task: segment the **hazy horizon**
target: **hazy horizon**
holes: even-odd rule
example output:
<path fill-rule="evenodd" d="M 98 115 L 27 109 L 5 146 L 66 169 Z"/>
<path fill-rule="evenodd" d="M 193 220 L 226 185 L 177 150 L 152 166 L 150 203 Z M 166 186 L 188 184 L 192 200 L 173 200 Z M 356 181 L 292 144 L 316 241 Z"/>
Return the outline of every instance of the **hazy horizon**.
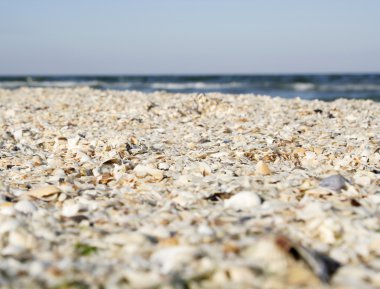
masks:
<path fill-rule="evenodd" d="M 128 73 L 121 73 L 117 74 L 113 73 L 70 73 L 72 74 L 66 73 L 67 74 L 54 73 L 38 74 L 32 73 L 18 74 L 20 73 L 12 74 L 1 74 L 0 72 L 0 77 L 4 78 L 9 77 L 15 78 L 20 77 L 46 77 L 50 78 L 59 77 L 143 77 L 147 76 L 158 77 L 189 77 L 193 76 L 208 77 L 217 76 L 215 77 L 232 76 L 298 76 L 308 76 L 338 75 L 380 75 L 380 71 L 376 71 L 370 72 L 362 71 L 364 72 L 293 72 L 285 72 L 277 73 L 273 72 L 261 73 L 260 72 L 256 73 L 142 73 L 138 74 Z"/>
<path fill-rule="evenodd" d="M 159 2 L 144 0 L 136 2 L 116 0 L 111 3 L 103 0 L 90 0 L 60 2 L 15 0 L 0 2 L 0 9 L 3 13 L 0 19 L 0 35 L 2 42 L 0 49 L 0 75 L 60 76 L 71 75 L 212 75 L 325 74 L 341 74 L 380 73 L 380 40 L 377 36 L 380 26 L 378 19 L 380 1 L 368 0 L 360 2 L 354 0 L 306 2 L 298 0 L 279 1 L 273 0 L 263 2 L 239 0 L 235 1 L 165 0 Z"/>

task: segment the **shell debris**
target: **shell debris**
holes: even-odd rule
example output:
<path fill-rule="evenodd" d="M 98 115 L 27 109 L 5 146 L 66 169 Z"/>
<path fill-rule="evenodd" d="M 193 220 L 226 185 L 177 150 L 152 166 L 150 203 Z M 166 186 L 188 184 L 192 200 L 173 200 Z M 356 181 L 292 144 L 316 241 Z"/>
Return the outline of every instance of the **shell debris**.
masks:
<path fill-rule="evenodd" d="M 339 99 L 331 102 L 285 99 L 254 95 L 191 94 L 101 90 L 80 87 L 74 88 L 40 88 L 0 89 L 0 168 L 0 283 L 5 288 L 166 288 L 300 288 L 380 288 L 379 274 L 380 266 L 380 190 L 380 104 L 372 101 Z"/>

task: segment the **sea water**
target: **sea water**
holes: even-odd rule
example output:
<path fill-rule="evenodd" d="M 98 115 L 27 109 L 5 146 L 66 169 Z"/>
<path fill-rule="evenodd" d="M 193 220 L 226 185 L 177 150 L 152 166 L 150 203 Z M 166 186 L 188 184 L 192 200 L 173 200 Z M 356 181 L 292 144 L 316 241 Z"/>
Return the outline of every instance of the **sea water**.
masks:
<path fill-rule="evenodd" d="M 83 76 L 0 76 L 0 88 L 15 89 L 21 87 L 75 87 L 88 86 L 97 89 L 108 90 L 108 89 L 141 91 L 145 92 L 162 91 L 177 93 L 202 93 L 215 92 L 237 94 L 244 94 L 248 93 L 268 95 L 289 98 L 300 97 L 304 99 L 310 99 L 333 100 L 338 98 L 361 99 L 369 99 L 380 101 L 380 74 L 289 74 L 287 75 L 169 75 L 159 76 L 155 75 L 133 76 L 93 76 L 89 75 Z"/>

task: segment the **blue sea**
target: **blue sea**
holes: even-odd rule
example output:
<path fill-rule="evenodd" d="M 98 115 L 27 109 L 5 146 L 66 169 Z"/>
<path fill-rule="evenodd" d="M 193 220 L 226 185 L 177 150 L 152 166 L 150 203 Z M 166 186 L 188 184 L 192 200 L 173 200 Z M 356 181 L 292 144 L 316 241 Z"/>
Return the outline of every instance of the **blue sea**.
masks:
<path fill-rule="evenodd" d="M 369 99 L 380 101 L 380 74 L 289 74 L 285 75 L 173 75 L 157 76 L 151 75 L 141 76 L 90 76 L 0 76 L 0 88 L 13 89 L 24 87 L 75 87 L 88 86 L 96 89 L 107 90 L 133 90 L 146 92 L 163 91 L 177 93 L 201 93 L 216 92 L 237 94 L 254 93 L 289 98 L 300 97 L 304 99 L 310 99 L 333 100 L 338 98 L 359 99 Z"/>

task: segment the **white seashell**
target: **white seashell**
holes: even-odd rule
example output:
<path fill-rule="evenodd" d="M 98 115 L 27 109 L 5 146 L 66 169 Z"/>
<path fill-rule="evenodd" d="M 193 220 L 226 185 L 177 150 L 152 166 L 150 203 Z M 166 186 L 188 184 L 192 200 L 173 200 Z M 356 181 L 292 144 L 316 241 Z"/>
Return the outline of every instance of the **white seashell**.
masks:
<path fill-rule="evenodd" d="M 58 198 L 58 201 L 61 202 L 62 202 L 67 199 L 67 195 L 65 193 L 61 193 Z"/>
<path fill-rule="evenodd" d="M 35 212 L 37 209 L 37 207 L 31 202 L 27 200 L 22 200 L 18 202 L 14 205 L 15 210 L 19 212 L 21 212 L 25 214 L 29 214 Z"/>
<path fill-rule="evenodd" d="M 8 202 L 5 202 L 0 204 L 0 213 L 1 215 L 10 216 L 14 214 L 15 214 L 15 209 L 12 203 Z M 3 223 L 2 226 L 4 225 Z"/>
<path fill-rule="evenodd" d="M 24 193 L 25 194 L 26 191 L 15 189 L 17 190 L 12 190 L 12 194 L 17 197 L 21 197 Z"/>
<path fill-rule="evenodd" d="M 76 215 L 79 211 L 80 209 L 80 205 L 71 200 L 64 202 L 61 213 L 61 215 L 65 217 L 72 217 Z"/>
<path fill-rule="evenodd" d="M 336 236 L 340 234 L 341 232 L 341 228 L 339 224 L 335 221 L 332 219 L 326 219 L 324 221 L 319 228 L 319 235 L 321 240 L 325 243 L 330 244 L 334 244 L 336 241 Z"/>
<path fill-rule="evenodd" d="M 213 230 L 208 226 L 204 224 L 200 224 L 197 230 L 197 232 L 198 234 L 206 236 L 210 236 L 214 235 L 214 230 Z"/>
<path fill-rule="evenodd" d="M 8 239 L 9 245 L 19 247 L 24 248 L 28 247 L 28 236 L 25 235 L 25 234 L 15 231 L 10 231 Z"/>
<path fill-rule="evenodd" d="M 317 202 L 313 202 L 309 199 L 308 198 L 308 202 L 304 202 L 306 203 L 303 207 L 296 211 L 297 217 L 298 219 L 305 220 L 316 219 L 323 218 L 325 214 L 321 203 Z"/>
<path fill-rule="evenodd" d="M 170 168 L 169 164 L 165 163 L 159 163 L 158 165 L 158 169 L 163 170 L 169 170 L 169 166 Z"/>
<path fill-rule="evenodd" d="M 371 185 L 371 178 L 369 176 L 360 174 L 355 174 L 354 176 L 354 180 L 355 184 L 357 184 L 363 187 L 367 187 Z"/>
<path fill-rule="evenodd" d="M 195 195 L 193 193 L 185 191 L 179 191 L 177 192 L 176 193 L 176 197 L 171 200 L 175 203 L 180 205 L 184 207 L 188 206 L 194 203 L 197 199 Z"/>
<path fill-rule="evenodd" d="M 210 153 L 210 157 L 215 158 L 222 158 L 228 156 L 228 153 L 226 152 L 219 152 L 211 154 Z"/>
<path fill-rule="evenodd" d="M 155 179 L 158 180 L 162 180 L 163 176 L 164 176 L 162 171 L 161 170 L 152 168 L 148 166 L 141 165 L 137 165 L 134 169 L 135 175 L 139 178 L 143 178 L 147 176 L 151 176 Z"/>
<path fill-rule="evenodd" d="M 226 208 L 230 208 L 238 210 L 241 209 L 250 209 L 258 206 L 261 204 L 261 200 L 259 196 L 255 193 L 250 191 L 243 191 L 238 193 L 230 198 L 226 200 L 224 204 Z"/>
<path fill-rule="evenodd" d="M 3 234 L 7 232 L 14 231 L 16 229 L 20 226 L 20 224 L 17 220 L 13 219 L 10 219 L 1 223 L 3 224 L 0 227 L 0 234 Z"/>
<path fill-rule="evenodd" d="M 228 272 L 230 277 L 233 282 L 247 284 L 254 284 L 254 283 L 257 278 L 254 274 L 253 271 L 248 268 L 244 267 L 232 267 L 228 269 Z"/>
<path fill-rule="evenodd" d="M 13 132 L 13 134 L 14 138 L 18 141 L 22 139 L 23 131 L 24 130 L 20 129 Z"/>
<path fill-rule="evenodd" d="M 250 246 L 245 250 L 244 255 L 247 258 L 256 265 L 268 272 L 272 273 L 285 272 L 288 266 L 288 262 L 287 257 L 283 251 L 279 249 L 276 243 L 270 238 L 264 238 L 257 240 L 254 244 Z"/>
<path fill-rule="evenodd" d="M 78 145 L 80 138 L 79 136 L 76 137 L 67 139 L 67 147 L 69 150 L 73 150 L 79 147 L 78 146 Z"/>
<path fill-rule="evenodd" d="M 58 159 L 52 158 L 48 158 L 46 162 L 49 167 L 54 168 L 61 168 L 63 165 L 62 161 Z"/>
<path fill-rule="evenodd" d="M 140 246 L 146 241 L 146 239 L 142 234 L 136 233 L 127 232 L 125 233 L 116 233 L 108 235 L 105 237 L 104 242 L 108 244 L 121 245 L 127 245 L 134 244 Z"/>
<path fill-rule="evenodd" d="M 210 175 L 212 171 L 210 166 L 207 163 L 201 162 L 198 164 L 198 168 L 201 174 L 204 176 Z"/>
<path fill-rule="evenodd" d="M 156 273 L 152 272 L 140 272 L 132 271 L 134 272 L 129 272 L 125 273 L 127 280 L 128 278 L 128 283 L 131 288 L 145 289 L 154 288 L 158 288 L 161 282 L 160 276 Z"/>
<path fill-rule="evenodd" d="M 151 256 L 150 261 L 156 266 L 160 267 L 162 273 L 167 274 L 173 271 L 178 270 L 183 267 L 192 262 L 197 256 L 199 252 L 196 248 L 188 246 L 175 246 L 172 247 L 161 249 L 157 251 Z"/>
<path fill-rule="evenodd" d="M 6 256 L 16 256 L 22 254 L 24 251 L 25 253 L 25 248 L 24 248 L 17 246 L 12 246 L 11 245 L 4 247 L 1 251 L 1 255 Z"/>
<path fill-rule="evenodd" d="M 266 139 L 266 143 L 269 145 L 273 144 L 274 140 L 272 137 L 267 137 Z"/>

